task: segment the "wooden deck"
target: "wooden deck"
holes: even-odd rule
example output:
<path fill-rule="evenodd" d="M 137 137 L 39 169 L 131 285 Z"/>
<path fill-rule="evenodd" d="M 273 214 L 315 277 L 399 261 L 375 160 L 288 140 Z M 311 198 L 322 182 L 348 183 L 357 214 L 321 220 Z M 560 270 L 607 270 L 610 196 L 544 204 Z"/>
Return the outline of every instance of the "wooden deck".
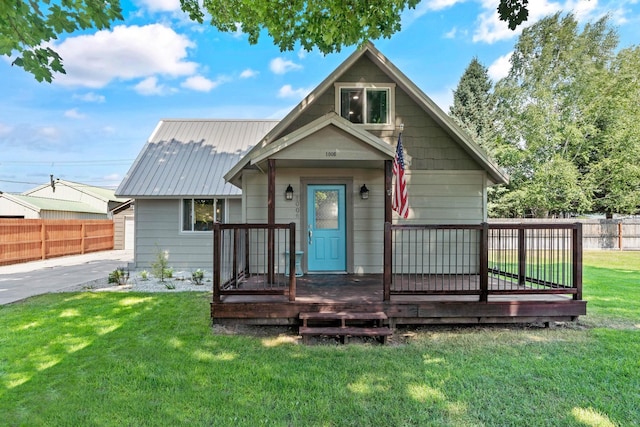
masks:
<path fill-rule="evenodd" d="M 514 290 L 512 282 L 490 278 L 488 301 L 480 301 L 479 288 L 479 277 L 466 275 L 463 281 L 454 275 L 445 281 L 440 275 L 432 281 L 420 280 L 421 294 L 393 294 L 389 301 L 384 301 L 383 275 L 308 275 L 297 279 L 295 301 L 289 301 L 289 295 L 265 295 L 261 294 L 223 295 L 220 302 L 211 302 L 211 315 L 214 323 L 239 322 L 268 325 L 298 325 L 300 313 L 353 311 L 358 312 L 384 312 L 388 317 L 388 324 L 393 327 L 399 324 L 467 324 L 490 323 L 519 323 L 565 321 L 575 320 L 578 316 L 586 314 L 586 301 L 574 299 L 572 295 L 559 293 L 507 293 Z M 243 289 L 250 289 L 252 285 L 250 279 L 241 285 Z M 424 294 L 424 287 L 431 287 L 429 296 Z M 407 289 L 416 289 L 417 284 L 408 284 Z M 521 286 L 517 291 L 527 291 Z M 408 277 L 402 280 L 412 280 Z"/>

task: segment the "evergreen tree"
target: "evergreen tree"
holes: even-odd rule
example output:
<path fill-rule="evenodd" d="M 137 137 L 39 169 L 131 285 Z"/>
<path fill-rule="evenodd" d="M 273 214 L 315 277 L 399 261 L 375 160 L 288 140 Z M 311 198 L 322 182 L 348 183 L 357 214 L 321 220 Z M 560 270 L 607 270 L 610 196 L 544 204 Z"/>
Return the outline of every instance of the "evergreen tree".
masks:
<path fill-rule="evenodd" d="M 492 88 L 492 82 L 488 75 L 488 70 L 474 57 L 461 77 L 457 87 L 453 93 L 453 104 L 450 108 L 450 114 L 463 128 L 467 130 L 477 143 L 490 150 L 489 139 L 493 133 L 492 114 L 493 109 L 491 92 Z"/>

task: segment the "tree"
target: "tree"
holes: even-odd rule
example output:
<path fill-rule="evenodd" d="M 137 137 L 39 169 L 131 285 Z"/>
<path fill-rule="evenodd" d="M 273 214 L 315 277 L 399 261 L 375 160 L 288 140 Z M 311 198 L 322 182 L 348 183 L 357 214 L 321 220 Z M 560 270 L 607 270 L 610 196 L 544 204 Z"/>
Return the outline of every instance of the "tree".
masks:
<path fill-rule="evenodd" d="M 52 72 L 64 72 L 61 58 L 47 43 L 58 38 L 60 34 L 91 28 L 102 29 L 110 27 L 111 22 L 122 19 L 122 13 L 119 0 L 63 0 L 52 3 L 48 0 L 43 1 L 33 0 L 16 0 L 0 2 L 0 55 L 11 56 L 17 54 L 12 64 L 22 67 L 28 72 L 32 73 L 37 80 L 52 82 Z"/>
<path fill-rule="evenodd" d="M 257 43 L 260 33 L 265 30 L 281 50 L 293 50 L 298 42 L 306 51 L 316 48 L 324 54 L 339 51 L 343 47 L 381 38 L 388 38 L 400 29 L 401 13 L 407 8 L 413 8 L 422 0 L 189 0 L 181 0 L 181 8 L 194 20 L 202 23 L 206 16 L 212 25 L 222 32 L 234 32 L 239 29 L 247 35 L 251 44 Z M 119 0 L 7 0 L 0 3 L 0 55 L 10 56 L 17 54 L 12 64 L 22 67 L 38 80 L 51 82 L 53 72 L 64 73 L 62 59 L 47 43 L 58 38 L 61 34 L 89 28 L 103 29 L 110 28 L 111 22 L 123 19 Z M 498 9 L 500 17 L 513 29 L 527 18 L 528 0 L 501 0 Z"/>
<path fill-rule="evenodd" d="M 604 135 L 610 119 L 604 112 L 609 100 L 599 84 L 610 77 L 609 69 L 618 40 L 606 17 L 586 25 L 581 32 L 573 15 L 561 16 L 557 14 L 542 20 L 522 32 L 511 60 L 512 66 L 508 76 L 496 84 L 495 94 L 497 101 L 496 123 L 500 134 L 495 152 L 499 162 L 511 175 L 509 190 L 518 191 L 519 197 L 504 198 L 506 203 L 524 203 L 524 206 L 512 206 L 507 210 L 537 213 L 584 212 L 591 208 L 593 200 L 593 184 L 588 178 L 592 165 L 606 152 Z"/>
<path fill-rule="evenodd" d="M 593 192 L 594 209 L 599 212 L 604 212 L 609 218 L 615 213 L 632 215 L 640 212 L 640 119 L 638 111 L 640 104 L 640 78 L 637 72 L 640 67 L 640 47 L 636 47 L 620 50 L 607 73 L 603 74 L 599 84 L 599 96 L 606 98 L 598 112 L 602 130 L 601 144 L 597 147 L 598 151 L 593 154 L 593 161 L 588 170 L 587 180 Z"/>
<path fill-rule="evenodd" d="M 476 142 L 489 151 L 492 149 L 486 145 L 490 142 L 493 133 L 492 110 L 493 109 L 491 91 L 493 86 L 491 80 L 488 75 L 488 70 L 474 57 L 469 64 L 461 77 L 456 89 L 453 91 L 453 104 L 450 108 L 450 115 L 464 128 L 470 133 Z"/>

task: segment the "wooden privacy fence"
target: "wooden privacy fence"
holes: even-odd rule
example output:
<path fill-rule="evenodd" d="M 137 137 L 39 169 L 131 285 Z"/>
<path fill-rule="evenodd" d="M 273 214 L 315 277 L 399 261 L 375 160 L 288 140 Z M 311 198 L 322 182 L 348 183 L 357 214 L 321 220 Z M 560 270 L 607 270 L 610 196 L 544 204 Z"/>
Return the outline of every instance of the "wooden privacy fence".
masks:
<path fill-rule="evenodd" d="M 6 265 L 35 260 L 113 249 L 114 241 L 114 225 L 112 220 L 51 220 L 29 219 L 0 219 L 0 265 Z"/>

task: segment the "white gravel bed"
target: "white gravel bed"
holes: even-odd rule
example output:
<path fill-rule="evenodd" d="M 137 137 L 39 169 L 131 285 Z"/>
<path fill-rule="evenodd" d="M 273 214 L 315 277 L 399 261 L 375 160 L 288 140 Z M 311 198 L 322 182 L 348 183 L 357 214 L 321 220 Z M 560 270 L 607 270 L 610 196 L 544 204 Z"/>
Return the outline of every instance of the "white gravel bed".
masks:
<path fill-rule="evenodd" d="M 103 278 L 87 282 L 79 285 L 64 289 L 64 291 L 106 291 L 125 292 L 129 291 L 140 292 L 180 292 L 187 291 L 208 292 L 212 292 L 212 279 L 209 272 L 205 272 L 205 276 L 203 282 L 199 285 L 191 280 L 191 272 L 182 271 L 174 272 L 172 278 L 165 278 L 163 282 L 149 274 L 146 280 L 142 278 L 141 271 L 130 272 L 130 276 L 125 285 L 121 285 L 113 283 L 108 283 L 108 278 Z"/>

